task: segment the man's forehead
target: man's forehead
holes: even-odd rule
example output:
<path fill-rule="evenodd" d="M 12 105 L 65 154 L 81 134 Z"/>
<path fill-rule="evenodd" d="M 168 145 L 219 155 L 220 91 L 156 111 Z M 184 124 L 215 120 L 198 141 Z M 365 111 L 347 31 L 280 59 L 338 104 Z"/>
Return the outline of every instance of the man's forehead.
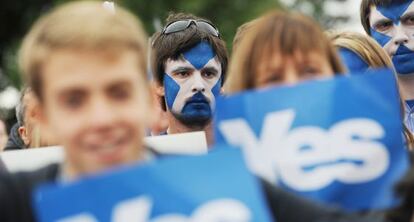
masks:
<path fill-rule="evenodd" d="M 177 60 L 169 59 L 168 58 L 165 64 L 165 72 L 167 73 L 171 73 L 173 70 L 181 68 L 196 69 L 197 69 L 193 64 L 184 57 L 179 57 Z M 197 70 L 199 70 L 207 68 L 214 68 L 221 72 L 221 65 L 218 58 L 216 57 L 212 57 L 215 59 L 210 59 L 204 66 Z"/>
<path fill-rule="evenodd" d="M 374 10 L 375 9 L 378 10 L 382 15 L 391 20 L 395 23 L 398 24 L 401 16 L 403 16 L 406 12 L 409 7 L 413 4 L 413 0 L 396 1 L 394 0 L 389 4 L 385 5 L 372 6 Z"/>
<path fill-rule="evenodd" d="M 192 64 L 196 69 L 200 69 L 204 67 L 208 62 L 216 56 L 212 47 L 208 42 L 204 41 L 202 41 L 193 47 L 182 54 L 183 58 Z"/>

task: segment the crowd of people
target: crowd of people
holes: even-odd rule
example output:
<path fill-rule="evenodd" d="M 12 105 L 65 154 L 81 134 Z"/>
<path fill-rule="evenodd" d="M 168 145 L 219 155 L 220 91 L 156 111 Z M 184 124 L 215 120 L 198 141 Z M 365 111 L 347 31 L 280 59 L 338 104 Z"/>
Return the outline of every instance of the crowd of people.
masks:
<path fill-rule="evenodd" d="M 209 147 L 214 147 L 213 120 L 218 96 L 231 95 L 250 90 L 290 85 L 309 80 L 334 78 L 339 75 L 360 74 L 376 68 L 389 68 L 393 71 L 397 80 L 401 100 L 400 107 L 403 118 L 401 125 L 406 150 L 410 153 L 414 146 L 414 56 L 414 0 L 361 0 L 361 21 L 367 35 L 350 32 L 326 31 L 313 19 L 301 13 L 282 10 L 273 10 L 239 27 L 234 39 L 231 57 L 217 27 L 210 20 L 185 13 L 173 13 L 169 15 L 162 30 L 148 37 L 139 20 L 131 13 L 119 6 L 109 10 L 99 2 L 84 1 L 68 3 L 52 10 L 37 20 L 24 38 L 19 54 L 19 66 L 26 82 L 19 104 L 16 108 L 17 123 L 11 128 L 7 144 L 0 142 L 4 151 L 54 145 L 61 145 L 65 153 L 65 161 L 30 172 L 8 173 L 3 171 L 0 177 L 0 221 L 36 221 L 31 199 L 33 190 L 41 184 L 52 181 L 59 182 L 81 180 L 83 176 L 97 173 L 119 165 L 150 161 L 159 156 L 152 148 L 144 145 L 143 136 L 175 134 L 204 130 Z M 410 171 L 397 187 L 397 194 L 402 200 L 395 208 L 378 211 L 367 209 L 362 212 L 348 212 L 340 208 L 320 204 L 293 194 L 263 180 L 259 179 L 270 211 L 274 221 L 413 221 L 414 197 L 414 171 Z M 7 136 L 4 125 L 0 120 L 0 141 Z"/>

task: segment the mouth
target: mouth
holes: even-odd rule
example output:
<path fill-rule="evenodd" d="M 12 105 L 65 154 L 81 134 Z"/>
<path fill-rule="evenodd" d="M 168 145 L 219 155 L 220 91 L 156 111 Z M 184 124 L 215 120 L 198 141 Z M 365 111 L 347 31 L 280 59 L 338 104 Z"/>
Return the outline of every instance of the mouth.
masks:
<path fill-rule="evenodd" d="M 398 49 L 391 54 L 391 57 L 398 56 L 396 57 L 400 56 L 403 56 L 410 55 L 414 54 L 414 51 L 413 51 L 407 47 L 403 45 L 402 45 L 398 47 Z"/>
<path fill-rule="evenodd" d="M 403 65 L 404 64 L 408 64 L 412 63 L 413 59 L 414 53 L 402 53 L 404 54 L 399 54 L 392 57 L 392 60 L 394 64 L 399 64 L 399 66 Z M 398 67 L 397 68 L 398 70 Z"/>
<path fill-rule="evenodd" d="M 206 100 L 190 100 L 186 103 L 189 104 L 208 104 L 210 103 Z"/>
<path fill-rule="evenodd" d="M 414 54 L 414 52 L 398 52 L 400 53 L 395 53 L 391 55 L 391 57 L 395 57 L 402 56 L 410 55 Z"/>
<path fill-rule="evenodd" d="M 104 141 L 98 141 L 95 143 L 91 143 L 86 145 L 86 146 L 90 152 L 93 152 L 90 154 L 96 156 L 94 157 L 100 161 L 98 162 L 111 163 L 121 161 L 123 153 L 128 143 L 128 137 L 124 136 L 123 136 L 116 139 Z"/>
<path fill-rule="evenodd" d="M 199 92 L 200 93 L 195 94 L 191 97 L 187 99 L 186 104 L 210 104 L 210 102 L 208 98 L 206 96 Z"/>

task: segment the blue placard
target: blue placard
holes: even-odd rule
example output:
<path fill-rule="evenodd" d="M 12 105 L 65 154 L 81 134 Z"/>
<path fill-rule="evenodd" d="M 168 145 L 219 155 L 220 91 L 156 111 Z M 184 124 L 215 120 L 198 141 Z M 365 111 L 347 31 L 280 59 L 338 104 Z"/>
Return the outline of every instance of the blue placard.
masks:
<path fill-rule="evenodd" d="M 168 158 L 145 165 L 125 169 L 119 172 L 89 178 L 69 185 L 50 185 L 42 187 L 35 193 L 34 200 L 39 220 L 43 222 L 55 221 L 66 222 L 85 222 L 106 221 L 116 222 L 135 221 L 139 222 L 204 221 L 250 221 L 265 222 L 272 221 L 266 205 L 264 194 L 261 190 L 258 179 L 250 174 L 244 164 L 241 152 L 236 149 L 224 149 L 205 156 Z"/>
<path fill-rule="evenodd" d="M 332 204 L 337 204 L 349 210 L 376 209 L 389 207 L 395 203 L 392 186 L 400 179 L 408 167 L 408 155 L 403 146 L 402 137 L 400 104 L 395 77 L 390 70 L 378 70 L 359 75 L 343 76 L 328 80 L 317 80 L 293 86 L 285 86 L 277 88 L 246 92 L 218 100 L 215 123 L 216 143 L 236 145 L 243 148 L 249 168 L 257 174 L 286 189 L 313 199 Z"/>

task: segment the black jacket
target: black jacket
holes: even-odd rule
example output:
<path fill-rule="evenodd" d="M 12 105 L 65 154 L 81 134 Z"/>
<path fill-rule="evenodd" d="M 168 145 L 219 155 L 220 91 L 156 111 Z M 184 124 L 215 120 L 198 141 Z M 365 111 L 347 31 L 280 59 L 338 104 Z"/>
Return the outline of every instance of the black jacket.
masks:
<path fill-rule="evenodd" d="M 18 131 L 19 126 L 18 123 L 15 123 L 12 127 L 10 131 L 8 140 L 4 149 L 5 150 L 3 151 L 24 149 L 25 147 L 23 140 L 21 139 L 19 134 Z"/>
<path fill-rule="evenodd" d="M 292 194 L 272 185 L 261 179 L 261 183 L 267 200 L 268 206 L 273 216 L 277 222 L 350 222 L 382 222 L 384 221 L 382 212 L 377 212 L 373 211 L 366 213 L 346 213 L 342 210 L 338 208 L 330 207 L 308 200 L 296 195 Z"/>
<path fill-rule="evenodd" d="M 4 163 L 3 162 L 3 161 L 0 157 L 0 173 L 4 173 L 7 172 L 7 169 Z"/>
<path fill-rule="evenodd" d="M 44 183 L 54 181 L 58 173 L 58 164 L 53 164 L 32 172 L 22 172 L 11 174 L 4 173 L 0 175 L 0 222 L 28 222 L 35 221 L 31 204 L 31 197 L 33 189 Z"/>
<path fill-rule="evenodd" d="M 279 188 L 275 187 L 264 181 L 260 180 L 271 213 L 277 222 L 343 222 L 347 221 L 352 222 L 378 222 L 382 221 L 381 217 L 371 216 L 373 215 L 349 214 L 345 213 L 339 209 L 331 208 L 321 205 L 315 203 L 289 193 Z M 0 222 L 30 222 L 35 221 L 31 204 L 31 198 L 33 189 L 39 185 L 48 182 L 54 181 L 58 174 L 58 164 L 53 164 L 32 172 L 24 172 L 12 174 L 6 174 L 0 175 Z"/>

